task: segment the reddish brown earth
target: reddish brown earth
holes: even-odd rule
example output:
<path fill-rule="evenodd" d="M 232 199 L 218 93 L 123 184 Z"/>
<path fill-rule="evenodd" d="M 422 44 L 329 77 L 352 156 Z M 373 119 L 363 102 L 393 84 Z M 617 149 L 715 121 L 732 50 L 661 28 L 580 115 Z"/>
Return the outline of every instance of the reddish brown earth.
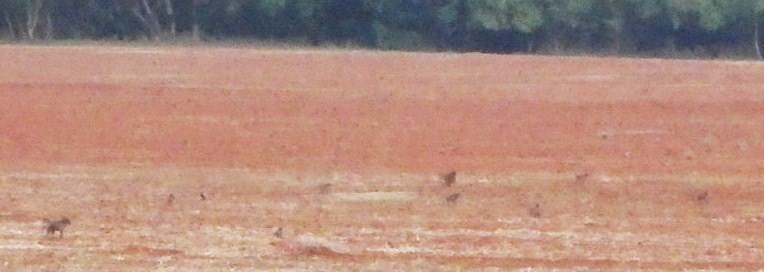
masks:
<path fill-rule="evenodd" d="M 764 64 L 758 62 L 690 61 L 510 56 L 475 54 L 435 54 L 207 48 L 156 48 L 96 46 L 60 47 L 1 46 L 0 57 L 0 207 L 0 271 L 221 271 L 225 270 L 360 271 L 426 271 L 534 269 L 541 270 L 764 270 Z M 41 218 L 67 216 L 73 221 L 63 238 L 43 237 Z M 437 175 L 452 169 L 458 172 L 455 186 L 444 187 Z M 541 217 L 531 217 L 530 208 L 539 202 Z M 456 203 L 447 203 L 445 197 L 454 193 L 462 193 Z M 272 235 L 281 226 L 283 239 Z"/>

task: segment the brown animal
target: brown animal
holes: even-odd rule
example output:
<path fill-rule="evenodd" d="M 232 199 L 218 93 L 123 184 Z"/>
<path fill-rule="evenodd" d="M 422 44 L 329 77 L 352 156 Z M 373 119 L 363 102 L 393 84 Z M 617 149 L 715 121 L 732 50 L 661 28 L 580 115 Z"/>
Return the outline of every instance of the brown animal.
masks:
<path fill-rule="evenodd" d="M 327 194 L 331 192 L 332 184 L 330 183 L 326 183 L 319 185 L 318 189 L 321 194 Z"/>
<path fill-rule="evenodd" d="M 708 199 L 709 194 L 708 191 L 705 191 L 697 195 L 696 200 L 699 202 L 706 202 Z"/>
<path fill-rule="evenodd" d="M 446 197 L 446 199 L 447 203 L 454 204 L 455 204 L 460 197 L 461 195 L 461 193 L 455 193 Z"/>
<path fill-rule="evenodd" d="M 529 215 L 535 218 L 540 218 L 541 216 L 540 204 L 539 203 L 535 203 L 530 209 L 529 207 Z"/>
<path fill-rule="evenodd" d="M 441 177 L 445 185 L 448 187 L 452 186 L 456 181 L 456 172 L 454 171 L 452 171 L 441 175 Z"/>
<path fill-rule="evenodd" d="M 71 224 L 71 221 L 67 218 L 65 217 L 58 220 L 50 220 L 46 218 L 42 220 L 45 226 L 44 230 L 46 235 L 53 235 L 56 233 L 54 232 L 59 232 L 59 238 L 63 237 L 63 233 L 65 228 Z"/>
<path fill-rule="evenodd" d="M 174 194 L 171 193 L 168 197 L 167 199 L 167 203 L 168 205 L 172 205 L 174 202 L 176 198 L 174 195 Z"/>
<path fill-rule="evenodd" d="M 203 201 L 207 200 L 207 198 L 205 194 L 204 193 L 200 193 L 200 199 Z"/>
<path fill-rule="evenodd" d="M 575 180 L 580 183 L 586 181 L 589 176 L 589 173 L 581 173 L 583 174 L 578 174 L 575 176 Z"/>
<path fill-rule="evenodd" d="M 281 239 L 283 239 L 283 229 L 284 228 L 280 227 L 275 231 L 274 236 L 275 237 Z"/>

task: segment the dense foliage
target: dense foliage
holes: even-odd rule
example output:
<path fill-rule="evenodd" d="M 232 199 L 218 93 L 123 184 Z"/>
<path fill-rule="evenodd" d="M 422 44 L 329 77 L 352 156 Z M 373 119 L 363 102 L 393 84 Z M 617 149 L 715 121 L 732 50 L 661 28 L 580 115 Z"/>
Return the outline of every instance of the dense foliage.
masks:
<path fill-rule="evenodd" d="M 427 49 L 466 51 L 567 53 L 576 52 L 658 55 L 687 54 L 694 56 L 733 55 L 759 57 L 759 30 L 764 0 L 0 0 L 0 33 L 5 40 L 76 39 L 167 40 L 186 38 L 197 40 L 275 40 L 316 45 L 323 44 L 355 45 L 375 48 L 412 50 Z"/>

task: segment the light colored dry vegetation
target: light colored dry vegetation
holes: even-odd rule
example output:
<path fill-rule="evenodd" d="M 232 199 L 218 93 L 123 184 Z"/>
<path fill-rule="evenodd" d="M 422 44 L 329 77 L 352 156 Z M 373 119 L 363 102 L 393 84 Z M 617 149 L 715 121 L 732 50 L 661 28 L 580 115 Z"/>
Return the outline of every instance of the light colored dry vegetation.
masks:
<path fill-rule="evenodd" d="M 428 269 L 445 270 L 537 267 L 543 269 L 611 268 L 675 269 L 680 267 L 753 268 L 762 256 L 761 245 L 762 204 L 754 194 L 761 193 L 728 184 L 696 184 L 690 176 L 669 180 L 659 176 L 627 177 L 596 174 L 584 183 L 575 182 L 575 173 L 547 173 L 461 174 L 456 186 L 463 196 L 455 205 L 447 205 L 444 196 L 455 188 L 445 188 L 436 175 L 385 173 L 374 174 L 265 172 L 243 169 L 124 166 L 116 167 L 56 166 L 33 169 L 3 169 L 0 200 L 16 208 L 0 215 L 0 255 L 6 270 L 17 271 L 46 269 L 65 271 L 189 270 L 308 269 L 351 270 Z M 39 230 L 39 216 L 69 215 L 74 223 L 63 239 L 44 237 Z M 539 219 L 529 215 L 526 210 L 538 201 L 544 211 Z M 700 203 L 694 198 L 701 189 L 710 191 L 709 203 Z M 327 182 L 334 185 L 331 194 L 321 194 L 316 187 Z M 271 235 L 280 226 L 286 231 L 282 240 Z M 168 206 L 166 196 L 173 193 L 177 200 Z M 209 196 L 206 202 L 197 198 L 200 191 Z M 762 188 L 761 183 L 750 180 L 750 184 Z"/>

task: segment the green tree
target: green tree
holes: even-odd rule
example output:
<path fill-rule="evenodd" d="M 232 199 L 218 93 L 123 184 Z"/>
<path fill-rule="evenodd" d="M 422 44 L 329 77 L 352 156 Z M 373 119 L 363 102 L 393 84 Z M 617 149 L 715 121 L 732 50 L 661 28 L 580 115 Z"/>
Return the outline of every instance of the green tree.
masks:
<path fill-rule="evenodd" d="M 480 28 L 492 30 L 512 30 L 524 33 L 529 33 L 537 29 L 544 23 L 541 8 L 538 1 L 530 0 L 475 0 L 467 2 L 467 8 L 470 13 L 469 27 Z"/>
<path fill-rule="evenodd" d="M 544 40 L 551 49 L 556 52 L 561 52 L 573 46 L 577 47 L 594 48 L 601 47 L 605 42 L 606 19 L 605 14 L 599 7 L 596 0 L 580 0 L 576 1 L 556 0 L 541 0 L 544 20 L 544 24 L 542 28 L 542 35 Z"/>

